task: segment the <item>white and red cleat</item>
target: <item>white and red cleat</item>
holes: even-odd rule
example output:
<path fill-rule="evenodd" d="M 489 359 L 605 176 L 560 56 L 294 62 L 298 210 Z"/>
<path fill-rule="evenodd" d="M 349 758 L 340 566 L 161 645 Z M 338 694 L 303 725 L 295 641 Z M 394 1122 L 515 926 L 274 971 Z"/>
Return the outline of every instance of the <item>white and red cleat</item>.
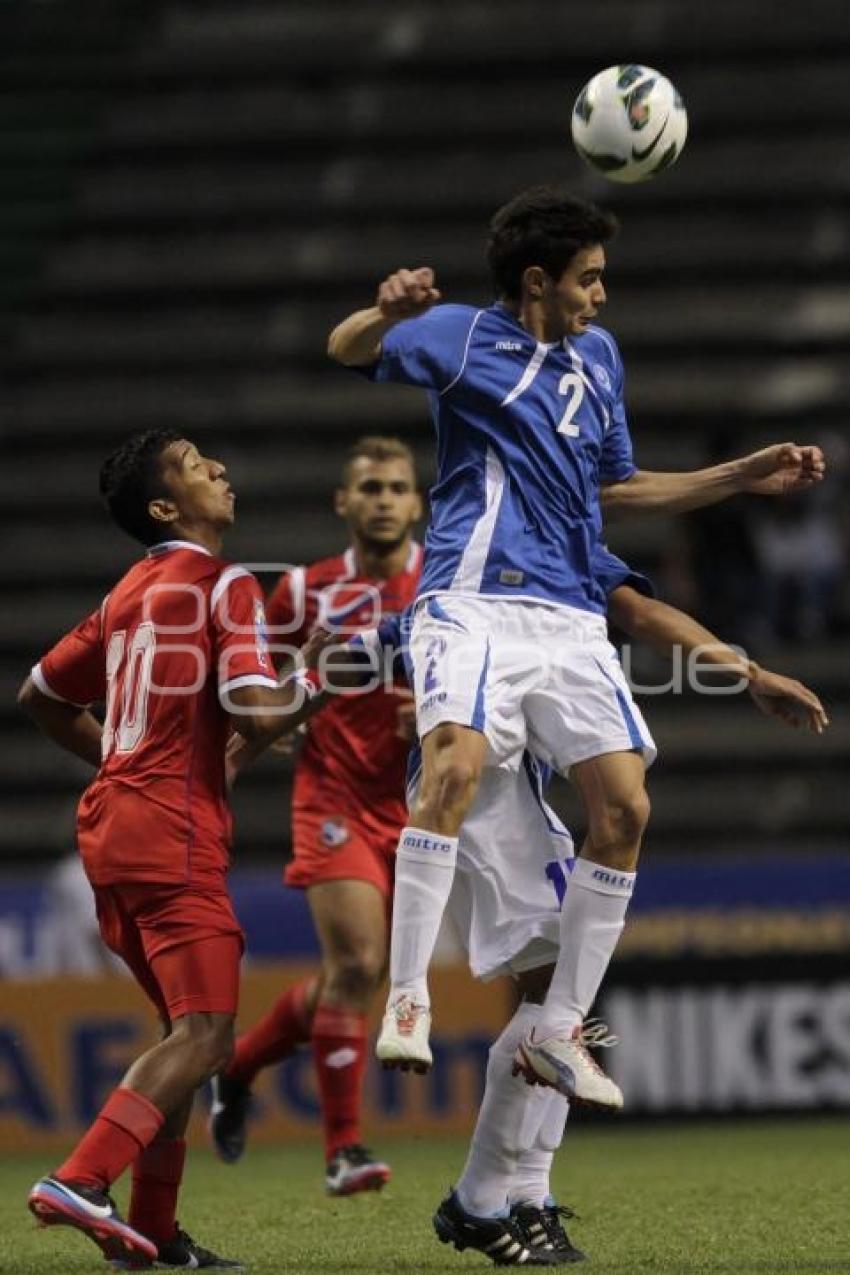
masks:
<path fill-rule="evenodd" d="M 366 1191 L 381 1190 L 391 1178 L 391 1170 L 388 1164 L 375 1159 L 367 1148 L 360 1144 L 352 1144 L 339 1149 L 327 1165 L 325 1184 L 327 1194 L 334 1196 L 344 1196 Z"/>
<path fill-rule="evenodd" d="M 619 1087 L 602 1069 L 589 1052 L 588 1045 L 605 1046 L 616 1044 L 616 1038 L 608 1033 L 607 1028 L 596 1020 L 590 1020 L 584 1025 L 577 1025 L 569 1037 L 555 1035 L 536 1041 L 533 1030 L 518 1046 L 514 1059 L 513 1075 L 522 1074 L 528 1083 L 537 1083 L 554 1088 L 572 1101 L 610 1110 L 621 1110 L 624 1104 L 623 1094 Z"/>
<path fill-rule="evenodd" d="M 429 1006 L 417 1004 L 405 993 L 388 1004 L 376 1046 L 376 1055 L 385 1068 L 397 1068 L 424 1073 L 432 1066 L 433 1058 L 428 1039 L 431 1019 Z"/>

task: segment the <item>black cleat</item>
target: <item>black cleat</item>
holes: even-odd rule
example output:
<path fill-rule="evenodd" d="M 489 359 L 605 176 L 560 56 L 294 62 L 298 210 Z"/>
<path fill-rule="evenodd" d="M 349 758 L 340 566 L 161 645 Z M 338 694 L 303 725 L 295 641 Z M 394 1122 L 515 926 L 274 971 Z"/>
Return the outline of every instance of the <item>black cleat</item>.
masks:
<path fill-rule="evenodd" d="M 252 1096 L 250 1088 L 239 1081 L 230 1078 L 224 1072 L 213 1076 L 211 1081 L 212 1099 L 208 1124 L 208 1130 L 216 1153 L 223 1162 L 230 1164 L 236 1163 L 244 1152 L 247 1136 L 247 1121 L 251 1106 Z"/>
<path fill-rule="evenodd" d="M 560 1219 L 568 1219 L 576 1216 L 572 1210 L 564 1206 L 559 1206 L 553 1201 L 540 1208 L 530 1203 L 516 1204 L 511 1210 L 511 1216 L 529 1249 L 538 1252 L 543 1250 L 553 1253 L 558 1263 L 563 1264 L 578 1262 L 586 1259 L 586 1255 L 572 1244 Z"/>
<path fill-rule="evenodd" d="M 523 1237 L 513 1216 L 501 1218 L 480 1218 L 467 1213 L 461 1206 L 455 1192 L 451 1191 L 450 1195 L 442 1201 L 433 1218 L 434 1229 L 442 1243 L 452 1242 L 457 1250 L 474 1249 L 489 1257 L 498 1266 L 551 1266 L 559 1263 L 553 1252 L 543 1248 L 533 1249 Z"/>
<path fill-rule="evenodd" d="M 367 1148 L 360 1144 L 352 1144 L 339 1149 L 327 1165 L 325 1184 L 327 1194 L 334 1196 L 344 1196 L 370 1190 L 381 1190 L 391 1177 L 391 1169 L 387 1164 L 375 1159 Z"/>
<path fill-rule="evenodd" d="M 155 1263 L 137 1258 L 125 1259 L 113 1259 L 112 1266 L 117 1269 L 126 1270 L 151 1269 L 151 1267 L 220 1270 L 245 1270 L 244 1264 L 240 1261 L 223 1258 L 198 1244 L 184 1231 L 178 1227 L 172 1240 L 160 1246 L 158 1258 Z"/>

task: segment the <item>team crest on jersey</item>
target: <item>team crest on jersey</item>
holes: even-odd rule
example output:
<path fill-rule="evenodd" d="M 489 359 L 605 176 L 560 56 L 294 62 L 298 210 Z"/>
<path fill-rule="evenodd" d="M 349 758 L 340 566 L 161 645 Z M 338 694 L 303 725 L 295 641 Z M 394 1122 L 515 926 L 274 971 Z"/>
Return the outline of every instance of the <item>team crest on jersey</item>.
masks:
<path fill-rule="evenodd" d="M 593 375 L 597 382 L 607 391 L 611 391 L 611 381 L 607 369 L 602 365 L 597 363 L 592 366 Z"/>
<path fill-rule="evenodd" d="M 259 662 L 267 668 L 271 669 L 269 650 L 267 623 L 263 604 L 260 599 L 256 599 L 254 605 L 254 622 L 256 646 Z"/>
<path fill-rule="evenodd" d="M 350 834 L 346 824 L 341 820 L 327 820 L 322 823 L 320 831 L 320 837 L 323 844 L 331 848 L 337 848 L 343 845 L 349 838 Z"/>

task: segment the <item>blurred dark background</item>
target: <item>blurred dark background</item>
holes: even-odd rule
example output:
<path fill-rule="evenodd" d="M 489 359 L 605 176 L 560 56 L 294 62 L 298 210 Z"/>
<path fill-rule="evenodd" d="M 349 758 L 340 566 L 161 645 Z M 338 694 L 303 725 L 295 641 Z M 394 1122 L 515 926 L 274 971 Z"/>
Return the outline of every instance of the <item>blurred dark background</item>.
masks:
<path fill-rule="evenodd" d="M 15 709 L 14 690 L 40 653 L 99 600 L 136 553 L 100 511 L 95 486 L 102 456 L 130 430 L 175 425 L 229 465 L 240 517 L 227 553 L 242 560 L 300 562 L 340 551 L 345 537 L 329 506 L 343 450 L 358 432 L 394 432 L 412 442 L 430 479 L 431 433 L 422 394 L 363 386 L 327 362 L 325 334 L 349 310 L 370 303 L 377 280 L 399 265 L 433 264 L 447 299 L 490 300 L 483 265 L 484 224 L 494 208 L 527 183 L 560 180 L 616 209 L 625 228 L 609 253 L 607 324 L 622 344 L 636 457 L 643 468 L 689 468 L 783 439 L 821 443 L 832 466 L 828 482 L 809 498 L 780 504 L 746 499 L 682 519 L 647 518 L 618 528 L 611 545 L 654 578 L 658 590 L 771 667 L 808 681 L 825 699 L 834 724 L 817 740 L 762 719 L 748 701 L 659 694 L 641 700 L 662 752 L 650 782 L 652 855 L 823 850 L 847 855 L 850 820 L 848 690 L 848 338 L 850 334 L 850 20 L 844 0 L 717 0 L 706 6 L 671 0 L 600 0 L 583 4 L 534 0 L 404 0 L 172 3 L 4 3 L 0 4 L 0 342 L 3 363 L 0 522 L 4 623 L 0 632 L 0 861 L 13 871 L 48 862 L 73 846 L 73 806 L 86 770 L 41 740 Z M 656 65 L 673 79 L 689 107 L 690 139 L 682 161 L 657 182 L 626 189 L 602 181 L 576 160 L 568 136 L 571 101 L 591 74 L 617 59 Z M 288 841 L 288 768 L 270 757 L 238 793 L 237 855 L 242 863 L 278 862 Z M 664 683 L 664 666 L 641 655 L 638 680 Z"/>

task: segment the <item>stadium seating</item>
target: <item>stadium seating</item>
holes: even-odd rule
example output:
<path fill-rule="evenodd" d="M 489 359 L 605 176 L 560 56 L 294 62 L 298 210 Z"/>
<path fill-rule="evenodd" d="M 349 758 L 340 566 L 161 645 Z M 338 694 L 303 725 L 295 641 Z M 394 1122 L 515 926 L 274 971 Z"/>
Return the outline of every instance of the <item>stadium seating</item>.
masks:
<path fill-rule="evenodd" d="M 0 636 L 0 860 L 13 864 L 56 854 L 68 840 L 66 811 L 85 769 L 43 745 L 14 709 L 14 689 L 42 648 L 92 606 L 134 555 L 97 506 L 95 473 L 106 450 L 132 428 L 176 426 L 228 461 L 241 509 L 230 552 L 247 560 L 303 561 L 337 550 L 342 533 L 328 506 L 340 454 L 355 432 L 399 432 L 414 443 L 427 476 L 431 438 L 421 397 L 403 390 L 375 391 L 329 365 L 323 347 L 331 323 L 371 297 L 376 280 L 399 264 L 433 263 L 448 298 L 488 299 L 481 254 L 486 215 L 517 189 L 538 180 L 559 180 L 618 208 L 625 232 L 610 250 L 608 324 L 622 340 L 637 456 L 647 469 L 700 465 L 717 431 L 730 431 L 742 451 L 769 439 L 847 436 L 850 267 L 847 61 L 850 36 L 843 0 L 682 5 L 678 0 L 600 0 L 580 7 L 555 0 L 459 0 L 452 4 L 394 0 L 126 2 L 59 0 L 47 6 L 9 0 L 0 6 L 3 131 L 0 135 L 0 345 L 5 371 L 0 509 L 5 622 Z M 846 776 L 850 731 L 839 719 L 825 741 L 812 741 L 760 721 L 749 706 L 666 697 L 643 702 L 664 754 L 652 781 L 654 848 L 663 851 L 844 844 L 850 813 Z M 568 114 L 574 91 L 616 53 L 662 66 L 675 78 L 689 105 L 692 139 L 681 163 L 656 184 L 626 190 L 609 186 L 580 166 L 568 143 Z M 288 782 L 279 759 L 268 759 L 237 800 L 240 855 L 275 855 L 285 842 Z M 777 652 L 778 667 L 810 680 L 836 710 L 848 704 L 844 657 L 829 644 Z M 661 567 L 681 530 L 657 518 L 617 531 L 613 546 L 649 569 Z"/>

